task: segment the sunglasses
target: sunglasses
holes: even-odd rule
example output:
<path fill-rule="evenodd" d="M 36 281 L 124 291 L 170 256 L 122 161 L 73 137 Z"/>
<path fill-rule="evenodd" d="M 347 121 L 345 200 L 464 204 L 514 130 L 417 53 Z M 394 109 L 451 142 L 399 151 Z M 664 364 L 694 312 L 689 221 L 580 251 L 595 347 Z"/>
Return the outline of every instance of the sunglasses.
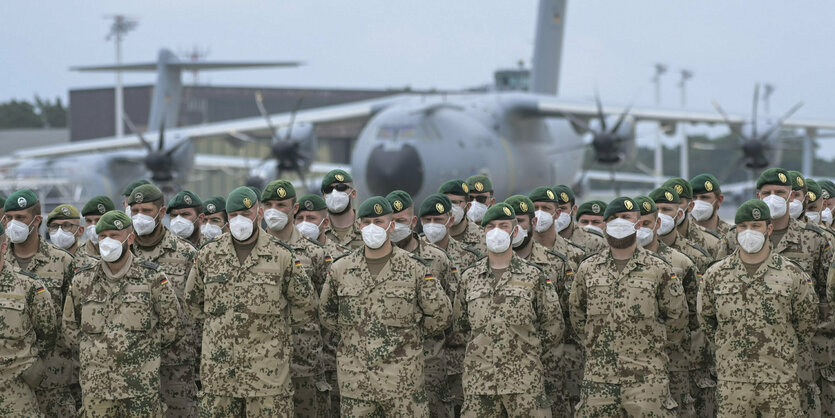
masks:
<path fill-rule="evenodd" d="M 467 202 L 471 202 L 475 200 L 479 202 L 479 203 L 486 204 L 487 200 L 491 197 L 487 196 L 468 196 L 467 200 L 469 201 Z"/>
<path fill-rule="evenodd" d="M 350 188 L 351 187 L 346 184 L 342 183 L 338 183 L 334 185 L 329 185 L 323 188 L 324 195 L 325 194 L 329 194 L 335 189 L 338 191 L 343 192 L 350 189 Z"/>

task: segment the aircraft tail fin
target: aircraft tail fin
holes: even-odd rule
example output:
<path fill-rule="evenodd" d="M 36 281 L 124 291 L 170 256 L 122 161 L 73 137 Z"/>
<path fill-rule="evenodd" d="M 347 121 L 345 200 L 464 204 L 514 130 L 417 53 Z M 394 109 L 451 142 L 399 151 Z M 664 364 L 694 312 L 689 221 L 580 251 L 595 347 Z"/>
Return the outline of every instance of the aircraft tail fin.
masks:
<path fill-rule="evenodd" d="M 567 0 L 540 0 L 537 15 L 535 41 L 530 90 L 536 93 L 552 95 L 557 94 L 558 87 L 563 38 Z"/>

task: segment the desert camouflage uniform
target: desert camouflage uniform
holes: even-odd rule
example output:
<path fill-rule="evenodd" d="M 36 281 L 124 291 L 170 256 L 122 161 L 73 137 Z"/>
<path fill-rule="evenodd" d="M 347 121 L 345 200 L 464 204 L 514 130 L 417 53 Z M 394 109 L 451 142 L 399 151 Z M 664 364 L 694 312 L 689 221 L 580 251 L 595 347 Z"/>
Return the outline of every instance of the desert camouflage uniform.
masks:
<path fill-rule="evenodd" d="M 698 225 L 693 220 L 688 218 L 687 221 L 687 228 L 685 232 L 680 234 L 685 238 L 707 251 L 714 259 L 718 259 L 722 258 L 722 235 Z"/>
<path fill-rule="evenodd" d="M 720 416 L 750 417 L 758 413 L 769 416 L 800 416 L 803 391 L 798 384 L 799 354 L 803 346 L 808 346 L 815 332 L 818 316 L 817 298 L 814 291 L 812 279 L 786 258 L 773 251 L 753 275 L 749 277 L 737 251 L 715 264 L 704 274 L 697 303 L 700 322 L 708 338 L 715 345 L 715 361 L 719 381 L 717 387 L 717 411 Z"/>
<path fill-rule="evenodd" d="M 669 246 L 689 257 L 694 263 L 699 272 L 704 272 L 713 263 L 714 258 L 707 250 L 700 246 L 685 238 L 675 230 L 670 233 L 676 235 L 675 239 Z"/>
<path fill-rule="evenodd" d="M 159 242 L 151 247 L 144 247 L 133 241 L 132 250 L 139 260 L 147 260 L 159 265 L 168 278 L 183 310 L 181 337 L 175 344 L 164 349 L 160 369 L 162 401 L 168 406 L 166 417 L 195 417 L 197 412 L 197 369 L 199 365 L 199 351 L 201 334 L 200 325 L 188 312 L 185 304 L 184 293 L 186 280 L 193 264 L 196 251 L 190 242 L 175 235 L 163 226 L 163 234 Z"/>
<path fill-rule="evenodd" d="M 67 296 L 62 318 L 64 337 L 78 350 L 80 358 L 80 382 L 82 387 L 84 416 L 162 416 L 164 408 L 160 396 L 160 366 L 164 347 L 174 343 L 180 336 L 183 315 L 173 288 L 159 266 L 149 261 L 141 261 L 129 254 L 129 258 L 122 272 L 113 273 L 102 263 L 77 273 Z"/>
<path fill-rule="evenodd" d="M 606 249 L 608 245 L 604 235 L 598 232 L 585 229 L 581 227 L 575 222 L 572 221 L 571 225 L 568 227 L 569 233 L 564 238 L 585 248 L 588 253 L 595 253 Z"/>
<path fill-rule="evenodd" d="M 72 360 L 73 364 L 72 373 L 72 377 L 70 386 L 70 390 L 73 396 L 77 410 L 80 410 L 82 401 L 81 392 L 81 387 L 79 383 L 79 371 L 80 365 L 77 351 L 72 351 Z M 85 270 L 94 266 L 100 262 L 99 258 L 92 257 L 81 251 L 80 247 L 73 256 L 71 267 L 74 274 L 81 270 Z M 60 318 L 59 320 L 59 327 L 60 325 Z"/>
<path fill-rule="evenodd" d="M 351 226 L 351 228 L 346 235 L 340 238 L 337 234 L 335 229 L 330 225 L 326 228 L 325 233 L 328 242 L 332 242 L 351 249 L 351 250 L 360 248 L 364 245 L 358 223 L 355 221 Z"/>
<path fill-rule="evenodd" d="M 667 350 L 681 350 L 681 343 L 688 326 L 687 308 L 683 286 L 668 263 L 645 249 L 637 248 L 622 271 L 618 271 L 609 250 L 591 256 L 583 261 L 574 277 L 573 289 L 569 299 L 572 324 L 584 345 L 586 355 L 580 405 L 577 409 L 577 417 L 639 415 L 674 416 L 677 404 L 669 393 Z"/>
<path fill-rule="evenodd" d="M 44 360 L 45 374 L 38 387 L 34 388 L 42 414 L 52 417 L 71 417 L 76 415 L 75 401 L 70 390 L 73 372 L 72 353 L 68 345 L 59 332 L 56 345 Z M 72 255 L 40 238 L 38 250 L 30 260 L 25 270 L 21 269 L 34 274 L 36 279 L 42 282 L 50 292 L 56 312 L 56 317 L 60 319 L 67 290 L 73 277 L 72 262 Z M 21 268 L 12 254 L 14 244 L 11 244 L 6 256 L 8 263 L 12 264 L 16 270 Z"/>
<path fill-rule="evenodd" d="M 339 388 L 337 380 L 336 352 L 339 341 L 339 335 L 325 327 L 320 327 L 323 340 L 323 362 L 325 379 L 330 387 L 330 395 L 329 404 L 330 412 L 329 416 L 334 417 L 338 417 L 340 412 L 340 401 Z M 329 264 L 328 269 L 332 266 L 332 262 L 348 254 L 353 250 L 350 247 L 344 246 L 331 240 L 326 240 L 325 244 L 326 258 Z M 322 288 L 316 289 L 317 295 L 321 296 Z"/>
<path fill-rule="evenodd" d="M 712 232 L 714 232 L 722 237 L 730 230 L 733 225 L 719 218 L 717 224 L 716 230 Z"/>
<path fill-rule="evenodd" d="M 96 259 L 100 259 L 100 255 L 96 247 L 91 240 L 87 239 L 83 245 L 80 245 L 75 255 L 77 257 L 80 255 L 88 256 Z M 96 228 L 93 225 L 92 228 Z"/>
<path fill-rule="evenodd" d="M 341 337 L 337 352 L 340 392 L 342 397 L 341 410 L 343 416 L 412 416 L 423 417 L 429 415 L 425 392 L 424 361 L 424 337 L 443 332 L 451 323 L 451 305 L 441 285 L 431 272 L 427 261 L 394 246 L 390 259 L 377 276 L 372 277 L 362 248 L 334 262 L 321 296 L 320 317 L 323 325 L 339 333 Z"/>
<path fill-rule="evenodd" d="M 290 374 L 292 355 L 291 328 L 315 321 L 316 311 L 314 291 L 301 263 L 283 243 L 260 230 L 255 246 L 249 256 L 240 263 L 230 234 L 223 234 L 205 246 L 198 254 L 186 284 L 185 299 L 193 316 L 203 322 L 201 365 L 202 396 L 199 408 L 201 417 L 224 417 L 236 411 L 269 411 L 278 416 L 293 416 L 293 407 Z"/>
<path fill-rule="evenodd" d="M 452 239 L 465 244 L 475 249 L 482 254 L 487 254 L 486 242 L 485 242 L 483 230 L 476 224 L 465 217 L 467 225 L 463 232 L 456 236 L 450 235 Z"/>
<path fill-rule="evenodd" d="M 555 242 L 551 249 L 554 251 L 567 256 L 571 263 L 571 267 L 576 270 L 580 263 L 587 255 L 587 250 L 583 247 L 575 243 L 564 238 L 557 234 Z"/>
<path fill-rule="evenodd" d="M 463 381 L 465 400 L 461 416 L 468 417 L 491 417 L 495 416 L 526 417 L 532 416 L 551 417 L 550 404 L 545 389 L 545 371 L 542 357 L 554 350 L 561 340 L 565 329 L 558 293 L 552 280 L 541 267 L 523 260 L 514 254 L 509 265 L 500 278 L 494 277 L 488 258 L 483 258 L 463 273 L 455 296 L 454 339 L 466 341 Z"/>
<path fill-rule="evenodd" d="M 2 362 L 0 369 L 0 416 L 33 417 L 40 416 L 38 401 L 30 384 L 35 384 L 41 376 L 44 356 L 51 351 L 58 337 L 59 325 L 51 297 L 42 283 L 23 273 L 13 271 L 12 265 L 6 262 L 0 273 L 0 328 L 0 358 Z"/>

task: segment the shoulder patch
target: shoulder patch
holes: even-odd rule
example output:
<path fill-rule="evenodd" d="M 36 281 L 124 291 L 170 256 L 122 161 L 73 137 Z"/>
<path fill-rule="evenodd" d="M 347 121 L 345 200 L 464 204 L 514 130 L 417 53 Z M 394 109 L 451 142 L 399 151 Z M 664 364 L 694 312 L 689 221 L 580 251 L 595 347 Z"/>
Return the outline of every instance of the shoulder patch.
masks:
<path fill-rule="evenodd" d="M 325 247 L 325 245 L 316 240 L 313 239 L 308 237 L 305 235 L 303 235 L 303 238 L 319 247 Z"/>
<path fill-rule="evenodd" d="M 564 262 L 568 263 L 569 261 L 567 257 L 563 254 L 557 251 L 551 249 L 545 248 L 546 252 L 551 255 L 555 256 L 559 258 Z"/>
<path fill-rule="evenodd" d="M 423 265 L 428 267 L 430 266 L 430 262 L 423 258 L 415 254 L 410 253 L 409 256 L 414 259 L 418 261 L 423 264 Z"/>
<path fill-rule="evenodd" d="M 141 262 L 140 261 L 139 265 L 146 268 L 156 271 L 159 271 L 160 267 L 159 264 L 153 262 L 148 260 L 145 260 Z"/>
<path fill-rule="evenodd" d="M 712 256 L 707 250 L 696 244 L 688 241 L 688 245 L 694 248 L 704 255 L 709 258 L 713 258 Z"/>
<path fill-rule="evenodd" d="M 805 228 L 803 229 L 813 231 L 819 234 L 820 235 L 824 235 L 824 233 L 822 229 L 821 229 L 817 226 L 807 222 Z"/>
<path fill-rule="evenodd" d="M 672 266 L 672 263 L 664 257 L 658 254 L 651 252 L 649 254 L 661 260 L 665 263 L 670 266 Z"/>

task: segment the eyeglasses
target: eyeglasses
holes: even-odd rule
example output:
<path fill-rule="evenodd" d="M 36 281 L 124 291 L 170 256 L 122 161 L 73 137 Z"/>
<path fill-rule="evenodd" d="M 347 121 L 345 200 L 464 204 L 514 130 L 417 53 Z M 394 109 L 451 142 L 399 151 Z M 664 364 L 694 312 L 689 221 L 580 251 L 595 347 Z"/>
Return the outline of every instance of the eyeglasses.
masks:
<path fill-rule="evenodd" d="M 79 225 L 71 224 L 56 224 L 54 223 L 47 226 L 48 231 L 51 233 L 55 233 L 60 228 L 67 232 L 74 233 L 79 229 Z"/>
<path fill-rule="evenodd" d="M 479 203 L 486 204 L 488 199 L 491 197 L 489 196 L 468 196 L 467 200 L 468 202 L 472 202 L 474 200 L 478 201 Z"/>
<path fill-rule="evenodd" d="M 350 186 L 344 183 L 338 183 L 334 185 L 329 185 L 323 188 L 324 195 L 325 194 L 329 194 L 335 189 L 338 191 L 343 192 L 351 188 Z"/>

